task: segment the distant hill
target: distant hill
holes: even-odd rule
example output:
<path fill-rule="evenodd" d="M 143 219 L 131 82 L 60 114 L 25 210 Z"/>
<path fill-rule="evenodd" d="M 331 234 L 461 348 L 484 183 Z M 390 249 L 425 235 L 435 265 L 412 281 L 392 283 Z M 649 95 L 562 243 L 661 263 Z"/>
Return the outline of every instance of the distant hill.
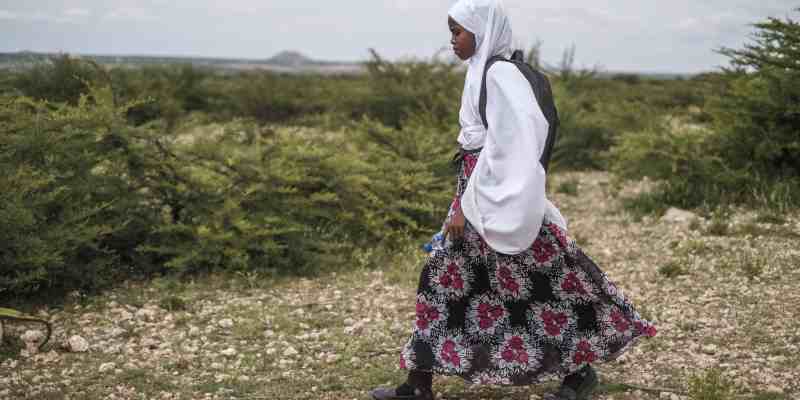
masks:
<path fill-rule="evenodd" d="M 248 70 L 263 70 L 291 74 L 300 73 L 323 74 L 359 74 L 364 72 L 364 68 L 360 63 L 352 62 L 330 62 L 314 60 L 296 51 L 284 51 L 268 59 L 248 59 L 178 56 L 119 55 L 70 54 L 74 57 L 94 60 L 101 64 L 114 67 L 122 66 L 127 67 L 138 67 L 148 65 L 162 65 L 191 64 L 195 66 L 230 72 Z M 47 62 L 52 57 L 59 54 L 32 52 L 24 52 L 6 53 L 0 52 L 0 70 L 7 69 L 21 69 L 28 68 L 37 63 Z"/>
<path fill-rule="evenodd" d="M 341 62 L 316 60 L 297 51 L 283 51 L 270 58 L 264 59 L 252 59 L 176 56 L 161 55 L 157 56 L 147 55 L 110 55 L 70 54 L 74 57 L 94 60 L 100 64 L 115 67 L 138 67 L 148 65 L 176 65 L 191 64 L 198 67 L 209 68 L 226 72 L 253 70 L 264 70 L 287 74 L 306 73 L 327 75 L 332 74 L 361 74 L 367 70 L 360 62 Z M 38 63 L 47 62 L 51 57 L 60 55 L 55 53 L 43 53 L 27 51 L 9 53 L 0 52 L 0 71 L 7 69 L 22 69 L 27 68 Z M 597 76 L 601 78 L 625 78 L 636 79 L 636 75 L 643 79 L 653 79 L 662 80 L 691 78 L 694 74 L 648 73 L 603 71 L 599 71 Z"/>
<path fill-rule="evenodd" d="M 264 61 L 267 64 L 289 67 L 298 67 L 312 65 L 318 65 L 322 63 L 315 61 L 308 57 L 296 51 L 283 51 Z"/>

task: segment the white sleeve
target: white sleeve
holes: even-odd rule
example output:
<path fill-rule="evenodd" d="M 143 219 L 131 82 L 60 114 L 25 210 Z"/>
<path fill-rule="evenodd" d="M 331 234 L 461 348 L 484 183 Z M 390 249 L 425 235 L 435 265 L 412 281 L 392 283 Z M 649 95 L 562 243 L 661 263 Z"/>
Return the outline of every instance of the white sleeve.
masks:
<path fill-rule="evenodd" d="M 489 126 L 485 143 L 461 201 L 462 208 L 466 218 L 493 249 L 501 253 L 516 254 L 528 249 L 538 236 L 548 203 L 545 192 L 545 172 L 539 161 L 547 136 L 549 125 L 538 104 L 529 83 L 515 65 L 507 62 L 496 62 L 487 73 L 487 102 L 486 113 Z"/>

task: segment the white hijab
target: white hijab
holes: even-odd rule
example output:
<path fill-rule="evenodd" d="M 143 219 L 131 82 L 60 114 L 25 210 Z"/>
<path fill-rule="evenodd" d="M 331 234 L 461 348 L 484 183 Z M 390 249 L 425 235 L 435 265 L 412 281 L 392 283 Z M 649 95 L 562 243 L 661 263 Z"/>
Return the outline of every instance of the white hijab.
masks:
<path fill-rule="evenodd" d="M 448 14 L 464 28 L 475 35 L 476 47 L 476 53 L 467 61 L 468 68 L 459 116 L 461 128 L 458 141 L 464 149 L 470 150 L 482 147 L 486 134 L 486 130 L 480 115 L 479 106 L 479 98 L 484 69 L 487 61 L 493 56 L 502 55 L 508 58 L 511 52 L 512 36 L 511 26 L 502 3 L 498 0 L 461 0 L 451 7 Z"/>
<path fill-rule="evenodd" d="M 543 222 L 547 220 L 566 229 L 566 222 L 556 207 L 546 198 L 545 189 L 546 174 L 539 160 L 547 138 L 549 125 L 538 104 L 529 83 L 513 64 L 504 62 L 495 63 L 487 75 L 487 118 L 490 128 L 485 130 L 478 107 L 481 83 L 486 62 L 494 55 L 508 56 L 512 39 L 510 22 L 500 0 L 460 0 L 450 9 L 449 16 L 476 36 L 476 52 L 468 61 L 468 68 L 460 113 L 461 131 L 458 140 L 465 149 L 483 148 L 461 200 L 464 216 L 495 251 L 508 254 L 517 254 L 529 249 L 537 237 Z"/>

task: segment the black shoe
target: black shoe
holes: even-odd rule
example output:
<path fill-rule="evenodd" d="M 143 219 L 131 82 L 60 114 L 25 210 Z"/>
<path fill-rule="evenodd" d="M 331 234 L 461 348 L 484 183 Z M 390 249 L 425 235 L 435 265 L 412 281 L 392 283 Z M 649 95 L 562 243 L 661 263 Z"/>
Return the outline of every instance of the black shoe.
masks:
<path fill-rule="evenodd" d="M 405 383 L 395 388 L 377 388 L 369 392 L 372 399 L 377 400 L 434 400 L 434 396 L 431 390 L 420 389 L 412 386 L 407 383 Z"/>
<path fill-rule="evenodd" d="M 549 393 L 544 396 L 544 400 L 589 400 L 593 391 L 595 390 L 599 383 L 597 375 L 593 368 L 588 365 L 576 373 L 578 380 L 577 384 L 567 385 L 569 384 L 562 384 L 557 393 Z"/>

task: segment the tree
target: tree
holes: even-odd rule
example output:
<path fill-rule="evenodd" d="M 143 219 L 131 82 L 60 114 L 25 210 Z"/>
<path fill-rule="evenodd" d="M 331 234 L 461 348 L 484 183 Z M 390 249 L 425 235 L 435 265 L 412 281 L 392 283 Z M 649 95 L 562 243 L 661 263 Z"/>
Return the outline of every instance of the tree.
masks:
<path fill-rule="evenodd" d="M 725 69 L 725 73 L 729 79 L 727 92 L 715 102 L 713 112 L 722 142 L 722 153 L 730 167 L 777 179 L 800 176 L 800 137 L 796 128 L 800 125 L 800 23 L 788 17 L 784 20 L 773 18 L 754 25 L 756 31 L 752 36 L 752 42 L 741 49 L 722 48 L 719 52 L 730 57 L 731 68 Z"/>

